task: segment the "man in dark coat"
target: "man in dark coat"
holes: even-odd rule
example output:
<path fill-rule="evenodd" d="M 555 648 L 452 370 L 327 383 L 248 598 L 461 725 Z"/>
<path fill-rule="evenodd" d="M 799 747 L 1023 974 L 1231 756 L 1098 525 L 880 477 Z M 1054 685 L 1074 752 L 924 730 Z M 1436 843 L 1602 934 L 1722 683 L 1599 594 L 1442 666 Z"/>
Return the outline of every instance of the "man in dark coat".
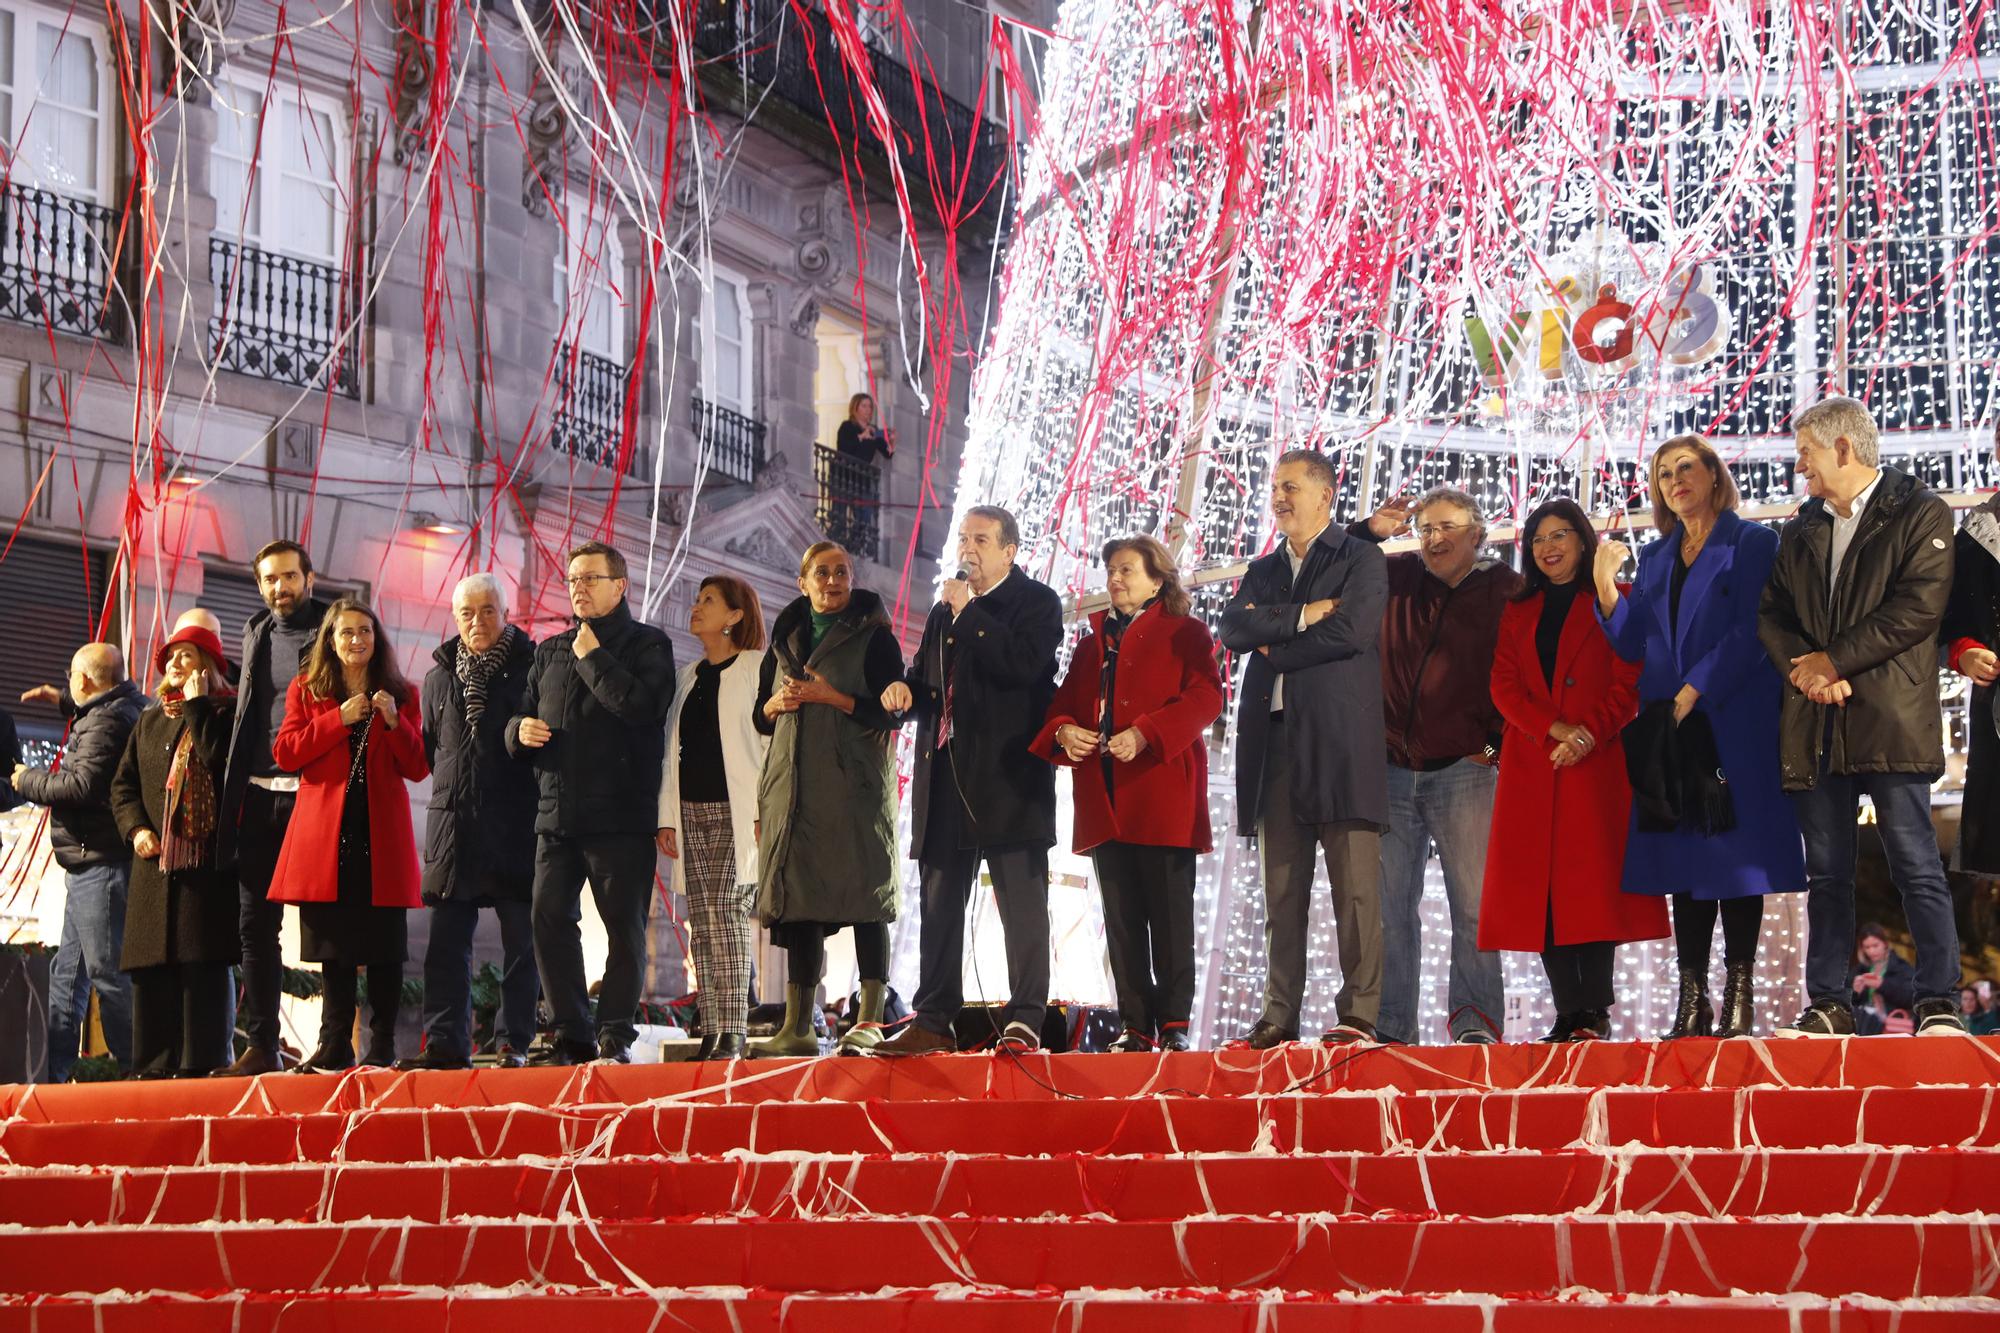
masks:
<path fill-rule="evenodd" d="M 964 912 L 981 862 L 990 870 L 1005 941 L 1010 989 L 1001 1041 L 1011 1051 L 1038 1049 L 1049 984 L 1048 851 L 1055 841 L 1054 768 L 1030 751 L 1055 690 L 1056 653 L 1064 631 L 1059 595 L 1014 566 L 1020 536 L 1014 515 L 996 506 L 975 506 L 963 518 L 958 541 L 959 576 L 945 581 L 905 681 L 888 687 L 880 699 L 885 710 L 918 720 L 912 799 L 912 852 L 922 872 L 921 971 L 912 1024 L 874 1050 L 876 1055 L 903 1056 L 955 1049 L 953 1024 L 962 1005 Z"/>
<path fill-rule="evenodd" d="M 626 604 L 627 568 L 623 557 L 606 543 L 592 541 L 571 551 L 566 568 L 569 596 L 580 625 L 539 644 L 515 715 L 506 726 L 505 744 L 515 759 L 531 762 L 539 781 L 532 911 L 538 971 L 560 1032 L 548 1062 L 628 1061 L 645 967 L 645 929 L 654 887 L 657 792 L 665 742 L 664 723 L 676 689 L 673 650 L 665 633 L 634 618 Z M 608 954 L 593 1031 L 579 929 L 581 892 L 587 876 L 608 937 Z"/>
<path fill-rule="evenodd" d="M 253 569 L 266 609 L 253 615 L 244 627 L 239 656 L 242 686 L 236 698 L 218 828 L 218 863 L 237 865 L 242 997 L 238 1020 L 248 1042 L 242 1054 L 217 1076 L 248 1076 L 282 1069 L 280 1021 L 283 905 L 269 901 L 268 894 L 299 787 L 298 775 L 281 770 L 272 756 L 272 744 L 283 722 L 289 685 L 303 667 L 329 605 L 312 597 L 313 571 L 309 554 L 297 543 L 280 538 L 264 545 L 253 558 Z"/>
<path fill-rule="evenodd" d="M 12 788 L 11 777 L 13 769 L 23 761 L 16 725 L 11 716 L 4 710 L 0 710 L 0 773 L 6 776 L 0 776 L 0 812 L 11 810 L 21 803 L 22 797 Z"/>
<path fill-rule="evenodd" d="M 132 997 L 130 981 L 120 967 L 132 852 L 120 834 L 111 807 L 111 784 L 129 737 L 146 703 L 136 685 L 127 679 L 123 655 L 114 644 L 92 642 L 74 653 L 65 689 L 46 684 L 26 692 L 22 698 L 57 703 L 71 723 L 61 762 L 54 769 L 14 765 L 10 784 L 26 800 L 49 808 L 53 856 L 65 873 L 66 894 L 61 942 L 50 966 L 47 1082 L 65 1082 L 78 1053 L 91 990 L 97 991 L 105 1040 L 122 1070 L 131 1065 Z"/>
<path fill-rule="evenodd" d="M 1806 979 L 1809 1007 L 1778 1036 L 1841 1036 L 1855 1032 L 1847 965 L 1854 946 L 1858 798 L 1870 795 L 1893 881 L 1902 898 L 1916 952 L 1916 1031 L 1964 1032 L 1958 998 L 1960 959 L 1952 902 L 1931 819 L 1930 784 L 1944 772 L 1937 641 L 1953 578 L 1953 520 L 1948 504 L 1908 474 L 1878 465 L 1877 427 L 1865 406 L 1834 396 L 1801 413 L 1795 423 L 1798 473 L 1812 496 L 1786 525 L 1760 611 L 1760 638 L 1786 683 L 1779 735 L 1782 782 L 1794 799 L 1806 848 L 1808 930 Z"/>
<path fill-rule="evenodd" d="M 1384 1041 L 1420 1041 L 1422 932 L 1420 906 L 1431 847 L 1439 860 L 1450 910 L 1451 938 L 1446 1024 L 1451 1041 L 1491 1043 L 1502 1034 L 1504 990 L 1499 953 L 1477 947 L 1479 911 L 1497 777 L 1495 766 L 1503 725 L 1489 688 L 1502 611 L 1524 581 L 1508 564 L 1481 556 L 1487 526 L 1472 495 L 1441 486 L 1412 504 L 1391 505 L 1347 528 L 1350 535 L 1378 544 L 1414 522 L 1420 549 L 1387 558 L 1387 603 L 1380 640 L 1391 826 L 1382 839 L 1383 990 L 1377 1028 Z"/>
<path fill-rule="evenodd" d="M 1332 888 L 1342 985 L 1337 1001 L 1339 1022 L 1323 1036 L 1329 1044 L 1374 1039 L 1381 994 L 1380 835 L 1388 826 L 1382 678 L 1377 646 L 1386 600 L 1386 565 L 1380 549 L 1330 523 L 1336 479 L 1329 461 L 1313 450 L 1292 450 L 1279 457 L 1272 477 L 1272 507 L 1282 539 L 1279 549 L 1252 562 L 1222 619 L 1220 641 L 1233 652 L 1249 654 L 1239 699 L 1237 758 L 1237 831 L 1259 841 L 1265 897 L 1268 970 L 1263 1014 L 1247 1039 L 1258 1050 L 1297 1039 L 1306 981 L 1308 919 L 1317 848 L 1324 848 Z"/>
<path fill-rule="evenodd" d="M 503 962 L 498 1028 L 500 1064 L 521 1066 L 534 1036 L 538 993 L 531 908 L 537 787 L 534 771 L 509 757 L 502 733 L 520 703 L 535 656 L 530 636 L 505 620 L 501 582 L 491 573 L 477 573 L 459 581 L 451 603 L 458 632 L 440 645 L 422 687 L 423 726 L 432 779 L 424 848 L 423 897 L 431 911 L 424 967 L 425 1042 L 420 1056 L 397 1062 L 400 1069 L 470 1068 L 472 1061 L 471 973 L 474 937 L 481 907 L 492 907 L 500 922 Z"/>

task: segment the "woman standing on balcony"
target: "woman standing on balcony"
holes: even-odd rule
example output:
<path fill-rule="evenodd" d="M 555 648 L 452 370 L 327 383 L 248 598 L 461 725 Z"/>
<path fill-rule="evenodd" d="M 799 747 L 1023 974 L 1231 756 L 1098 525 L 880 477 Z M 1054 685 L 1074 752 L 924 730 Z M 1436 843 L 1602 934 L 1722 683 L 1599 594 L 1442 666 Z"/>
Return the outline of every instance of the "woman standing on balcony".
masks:
<path fill-rule="evenodd" d="M 772 739 L 759 787 L 758 888 L 754 912 L 788 951 L 785 1020 L 777 1035 L 753 1051 L 760 1056 L 817 1055 L 813 1007 L 824 964 L 824 937 L 846 925 L 853 927 L 861 998 L 854 1025 L 840 1042 L 843 1053 L 864 1054 L 878 1042 L 886 999 L 890 924 L 896 917 L 901 865 L 895 853 L 896 782 L 894 752 L 897 723 L 879 704 L 881 693 L 903 677 L 902 653 L 879 595 L 853 588 L 852 558 L 835 542 L 817 542 L 801 561 L 800 596 L 778 615 L 761 669 L 755 725 Z"/>
<path fill-rule="evenodd" d="M 359 600 L 341 599 L 326 612 L 303 672 L 290 684 L 285 719 L 273 744 L 273 758 L 284 770 L 300 772 L 301 787 L 273 877 L 271 900 L 300 904 L 301 959 L 322 964 L 323 1006 L 319 1047 L 299 1068 L 300 1072 L 338 1071 L 355 1065 L 352 1032 L 357 1010 L 356 968 L 365 968 L 372 1019 L 364 1065 L 392 1065 L 406 947 L 406 911 L 421 906 L 419 877 L 406 784 L 429 776 L 416 694 L 397 671 L 391 648 L 375 614 Z"/>
<path fill-rule="evenodd" d="M 876 403 L 868 393 L 857 393 L 851 397 L 848 418 L 838 429 L 836 447 L 840 454 L 871 463 L 878 455 L 885 459 L 894 457 L 895 431 L 883 429 L 876 424 Z"/>
<path fill-rule="evenodd" d="M 675 701 L 667 721 L 668 736 L 659 800 L 657 840 L 661 852 L 673 860 L 672 889 L 687 896 L 703 1035 L 695 1060 L 739 1058 L 744 1055 L 752 953 L 749 911 L 757 880 L 757 789 L 769 741 L 758 725 L 756 704 L 764 658 L 765 629 L 759 598 L 746 581 L 717 573 L 701 580 L 688 627 L 703 646 L 703 657 L 681 669 Z"/>

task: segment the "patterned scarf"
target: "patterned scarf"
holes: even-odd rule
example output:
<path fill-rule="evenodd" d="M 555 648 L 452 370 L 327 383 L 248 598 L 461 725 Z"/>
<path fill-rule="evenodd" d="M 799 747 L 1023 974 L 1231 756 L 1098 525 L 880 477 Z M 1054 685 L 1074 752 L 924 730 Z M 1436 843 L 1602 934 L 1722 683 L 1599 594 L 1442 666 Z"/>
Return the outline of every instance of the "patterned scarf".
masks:
<path fill-rule="evenodd" d="M 176 743 L 166 783 L 166 827 L 160 859 L 162 869 L 172 872 L 198 868 L 207 862 L 217 818 L 216 792 L 210 767 L 193 754 L 193 728 L 184 725 Z"/>
<path fill-rule="evenodd" d="M 462 686 L 467 725 L 476 725 L 483 714 L 488 688 L 493 677 L 499 673 L 507 661 L 515 638 L 521 631 L 509 623 L 491 648 L 481 653 L 473 653 L 461 639 L 458 644 L 455 665 L 455 673 Z"/>

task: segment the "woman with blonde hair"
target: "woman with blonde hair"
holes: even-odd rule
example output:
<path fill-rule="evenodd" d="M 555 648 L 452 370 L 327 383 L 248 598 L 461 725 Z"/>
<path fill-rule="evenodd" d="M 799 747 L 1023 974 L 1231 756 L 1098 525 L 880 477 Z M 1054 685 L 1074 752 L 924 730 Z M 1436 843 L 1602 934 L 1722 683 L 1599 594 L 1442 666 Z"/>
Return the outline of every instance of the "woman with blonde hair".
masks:
<path fill-rule="evenodd" d="M 701 580 L 688 625 L 703 647 L 702 658 L 680 669 L 675 702 L 668 716 L 657 838 L 661 852 L 673 860 L 672 889 L 686 896 L 700 1007 L 702 1038 L 695 1060 L 738 1058 L 744 1055 L 752 948 L 749 912 L 757 881 L 757 790 L 769 741 L 757 724 L 757 699 L 764 658 L 765 629 L 760 602 L 753 587 L 734 576 L 716 573 Z"/>
<path fill-rule="evenodd" d="M 1641 662 L 1639 735 L 1669 738 L 1676 753 L 1701 756 L 1701 776 L 1720 771 L 1718 782 L 1680 783 L 1679 814 L 1635 800 L 1621 881 L 1626 893 L 1671 897 L 1679 975 L 1677 1013 L 1665 1037 L 1749 1035 L 1754 1027 L 1752 980 L 1766 893 L 1805 890 L 1803 845 L 1792 805 L 1783 792 L 1779 768 L 1778 728 L 1782 683 L 1758 637 L 1759 606 L 1778 548 L 1777 533 L 1737 516 L 1738 490 L 1726 466 L 1703 436 L 1685 435 L 1668 440 L 1654 452 L 1647 476 L 1658 540 L 1641 550 L 1629 595 L 1615 582 L 1630 550 L 1610 541 L 1596 551 L 1593 571 L 1598 612 L 1615 651 L 1627 662 Z M 1719 915 L 1724 939 L 1725 984 L 1719 1013 L 1709 1000 L 1711 940 Z"/>
<path fill-rule="evenodd" d="M 1208 809 L 1206 733 L 1224 707 L 1214 643 L 1205 623 L 1191 615 L 1190 601 L 1167 549 L 1150 535 L 1112 539 L 1102 548 L 1110 608 L 1093 614 L 1031 750 L 1074 772 L 1074 851 L 1092 856 L 1102 898 L 1105 933 L 1122 1027 L 1112 1051 L 1188 1050 L 1195 977 L 1194 900 L 1196 857 L 1212 848 Z"/>

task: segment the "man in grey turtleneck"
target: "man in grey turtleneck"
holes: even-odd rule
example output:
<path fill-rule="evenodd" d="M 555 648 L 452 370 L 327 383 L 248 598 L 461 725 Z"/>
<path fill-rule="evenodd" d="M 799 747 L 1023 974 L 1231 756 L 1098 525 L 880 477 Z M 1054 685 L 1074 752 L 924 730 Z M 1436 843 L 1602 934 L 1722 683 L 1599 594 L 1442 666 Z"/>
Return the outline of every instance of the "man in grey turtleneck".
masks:
<path fill-rule="evenodd" d="M 271 745 L 284 719 L 287 691 L 314 642 L 328 605 L 312 597 L 313 573 L 309 555 L 300 544 L 280 538 L 259 549 L 252 564 L 266 609 L 253 616 L 244 629 L 240 657 L 243 685 L 238 695 L 218 828 L 219 852 L 225 862 L 233 855 L 238 865 L 243 995 L 239 1023 L 249 1043 L 242 1055 L 218 1076 L 254 1075 L 281 1069 L 279 1023 L 282 905 L 268 900 L 271 879 L 298 788 L 298 776 L 282 771 L 273 760 Z"/>

